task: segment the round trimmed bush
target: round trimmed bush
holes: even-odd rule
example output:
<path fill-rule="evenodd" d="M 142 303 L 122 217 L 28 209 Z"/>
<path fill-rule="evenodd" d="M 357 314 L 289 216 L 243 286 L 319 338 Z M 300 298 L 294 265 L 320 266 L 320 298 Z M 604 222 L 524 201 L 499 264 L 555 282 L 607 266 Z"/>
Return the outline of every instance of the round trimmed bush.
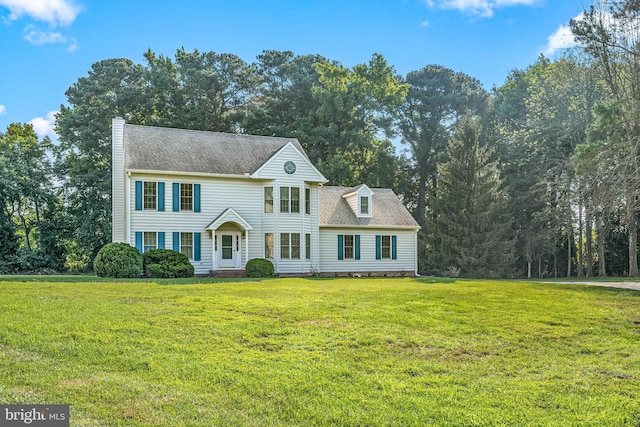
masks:
<path fill-rule="evenodd" d="M 96 274 L 101 277 L 124 278 L 131 278 L 140 277 L 142 272 L 142 256 L 137 249 L 126 243 L 108 243 L 100 249 L 94 260 L 93 266 Z"/>
<path fill-rule="evenodd" d="M 275 270 L 272 262 L 269 260 L 261 258 L 255 258 L 248 261 L 245 268 L 246 276 L 252 278 L 256 278 L 273 277 L 275 274 Z"/>
<path fill-rule="evenodd" d="M 186 255 L 176 251 L 168 249 L 154 249 L 143 254 L 143 269 L 145 277 L 156 278 L 182 278 L 194 276 L 194 268 Z"/>

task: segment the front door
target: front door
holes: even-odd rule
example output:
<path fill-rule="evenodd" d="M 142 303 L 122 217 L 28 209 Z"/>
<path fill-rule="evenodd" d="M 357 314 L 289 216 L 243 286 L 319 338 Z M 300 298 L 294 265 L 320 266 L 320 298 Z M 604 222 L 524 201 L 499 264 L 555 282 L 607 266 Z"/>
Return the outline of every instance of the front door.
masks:
<path fill-rule="evenodd" d="M 218 243 L 217 254 L 218 268 L 223 269 L 232 269 L 240 267 L 240 235 L 237 233 L 224 233 L 224 232 L 217 235 Z"/>

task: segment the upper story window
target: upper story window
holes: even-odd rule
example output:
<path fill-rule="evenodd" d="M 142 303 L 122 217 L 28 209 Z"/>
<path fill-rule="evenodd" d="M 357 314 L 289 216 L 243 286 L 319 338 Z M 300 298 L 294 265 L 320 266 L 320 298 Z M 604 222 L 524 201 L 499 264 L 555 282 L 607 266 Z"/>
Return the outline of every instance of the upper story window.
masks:
<path fill-rule="evenodd" d="M 187 211 L 200 212 L 200 200 L 201 186 L 200 184 L 182 183 L 173 183 L 173 211 Z"/>
<path fill-rule="evenodd" d="M 264 190 L 264 212 L 267 213 L 273 213 L 273 206 L 274 202 L 273 195 L 273 187 L 265 187 Z"/>
<path fill-rule="evenodd" d="M 149 182 L 145 181 L 143 184 L 143 209 L 147 210 L 150 209 L 156 210 L 157 206 L 157 182 Z"/>
<path fill-rule="evenodd" d="M 311 202 L 310 200 L 311 196 L 310 194 L 311 192 L 309 188 L 305 188 L 305 214 L 310 215 L 311 213 Z"/>
<path fill-rule="evenodd" d="M 193 210 L 193 184 L 180 184 L 180 210 Z"/>
<path fill-rule="evenodd" d="M 280 213 L 300 213 L 300 188 L 296 187 L 280 187 Z"/>
<path fill-rule="evenodd" d="M 151 210 L 164 211 L 165 207 L 165 202 L 164 198 L 165 194 L 165 182 L 145 181 L 135 181 L 135 210 Z"/>

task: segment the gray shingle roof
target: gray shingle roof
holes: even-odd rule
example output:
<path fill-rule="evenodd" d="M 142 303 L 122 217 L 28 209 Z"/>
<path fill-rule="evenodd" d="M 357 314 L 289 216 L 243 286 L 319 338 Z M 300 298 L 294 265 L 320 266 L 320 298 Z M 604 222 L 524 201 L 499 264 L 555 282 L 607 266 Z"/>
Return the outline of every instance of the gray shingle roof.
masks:
<path fill-rule="evenodd" d="M 372 218 L 358 218 L 342 195 L 351 193 L 359 187 L 351 187 L 321 186 L 319 194 L 319 226 L 358 226 L 375 228 L 376 227 L 400 227 L 419 228 L 418 224 L 392 190 L 372 188 L 373 193 L 372 204 Z"/>
<path fill-rule="evenodd" d="M 290 141 L 306 158 L 305 152 L 297 139 L 234 134 L 134 125 L 125 124 L 124 130 L 125 158 L 125 168 L 129 170 L 140 170 L 241 175 L 253 173 Z"/>

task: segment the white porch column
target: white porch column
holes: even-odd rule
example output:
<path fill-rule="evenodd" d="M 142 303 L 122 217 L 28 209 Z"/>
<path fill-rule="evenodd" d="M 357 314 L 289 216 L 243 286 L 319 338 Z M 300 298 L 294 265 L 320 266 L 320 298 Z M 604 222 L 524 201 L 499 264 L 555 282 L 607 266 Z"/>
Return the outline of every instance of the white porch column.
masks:
<path fill-rule="evenodd" d="M 243 232 L 245 235 L 245 268 L 246 266 L 246 262 L 250 261 L 249 260 L 249 234 L 248 230 L 244 230 Z"/>
<path fill-rule="evenodd" d="M 212 270 L 217 270 L 217 260 L 216 241 L 216 230 L 212 230 L 212 255 L 213 253 L 212 262 Z"/>

